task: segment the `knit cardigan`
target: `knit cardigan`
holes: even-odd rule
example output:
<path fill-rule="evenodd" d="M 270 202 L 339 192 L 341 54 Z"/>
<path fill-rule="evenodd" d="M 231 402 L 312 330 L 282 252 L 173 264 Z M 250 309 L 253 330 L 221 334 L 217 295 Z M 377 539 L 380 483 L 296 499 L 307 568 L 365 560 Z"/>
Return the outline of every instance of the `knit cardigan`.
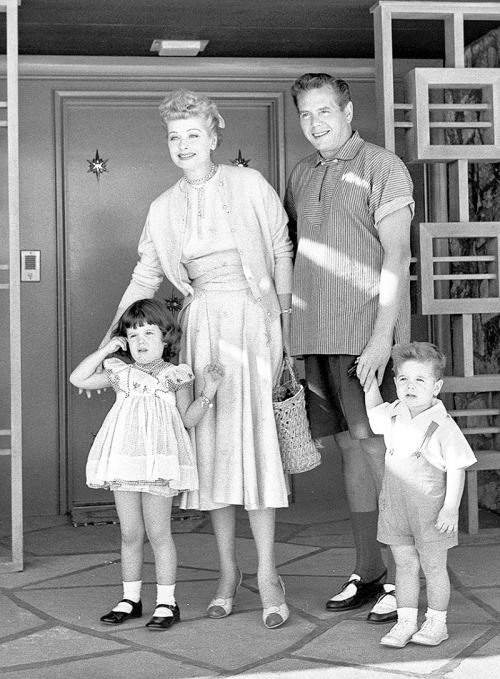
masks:
<path fill-rule="evenodd" d="M 257 301 L 262 304 L 270 320 L 274 319 L 281 313 L 277 295 L 292 293 L 292 244 L 288 235 L 287 216 L 275 191 L 259 172 L 253 169 L 221 165 L 215 179 L 223 208 L 221 219 L 226 219 L 229 231 L 234 239 L 234 247 L 239 252 L 244 273 L 251 292 Z M 186 182 L 182 179 L 158 197 L 151 205 L 138 246 L 139 260 L 135 267 L 129 284 L 119 304 L 119 309 L 124 310 L 137 299 L 152 298 L 159 287 L 164 276 L 185 296 L 184 307 L 191 302 L 193 293 L 186 267 L 181 261 L 183 244 L 188 220 L 188 196 Z"/>

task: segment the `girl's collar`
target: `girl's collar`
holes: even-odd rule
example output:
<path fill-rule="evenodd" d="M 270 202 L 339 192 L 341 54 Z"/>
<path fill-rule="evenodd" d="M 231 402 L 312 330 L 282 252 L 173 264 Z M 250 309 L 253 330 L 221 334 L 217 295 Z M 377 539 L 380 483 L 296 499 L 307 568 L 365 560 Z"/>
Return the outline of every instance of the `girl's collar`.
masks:
<path fill-rule="evenodd" d="M 152 374 L 159 371 L 159 370 L 165 363 L 162 357 L 148 363 L 142 363 L 142 364 L 135 362 L 134 367 L 140 370 L 149 374 Z"/>

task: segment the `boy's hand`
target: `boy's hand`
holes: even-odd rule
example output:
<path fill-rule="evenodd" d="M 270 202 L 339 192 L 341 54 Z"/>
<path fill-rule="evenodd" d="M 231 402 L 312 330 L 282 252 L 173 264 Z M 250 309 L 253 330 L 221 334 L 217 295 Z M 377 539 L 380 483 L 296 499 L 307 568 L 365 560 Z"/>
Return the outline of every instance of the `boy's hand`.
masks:
<path fill-rule="evenodd" d="M 203 391 L 208 398 L 212 398 L 215 394 L 224 376 L 224 368 L 221 364 L 216 363 L 210 364 L 205 367 L 203 375 L 205 384 Z"/>
<path fill-rule="evenodd" d="M 451 509 L 443 507 L 439 513 L 435 526 L 437 530 L 441 533 L 450 533 L 458 531 L 458 509 Z"/>

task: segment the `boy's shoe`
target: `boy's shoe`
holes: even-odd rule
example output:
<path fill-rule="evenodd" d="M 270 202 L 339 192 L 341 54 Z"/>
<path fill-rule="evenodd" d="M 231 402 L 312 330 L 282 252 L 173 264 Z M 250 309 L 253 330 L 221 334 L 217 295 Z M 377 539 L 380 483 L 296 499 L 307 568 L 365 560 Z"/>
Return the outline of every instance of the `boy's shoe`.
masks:
<path fill-rule="evenodd" d="M 425 645 L 434 646 L 438 645 L 449 638 L 446 623 L 443 622 L 433 617 L 428 617 L 422 625 L 419 631 L 414 634 L 411 638 L 411 642 L 418 644 Z"/>
<path fill-rule="evenodd" d="M 404 648 L 418 629 L 417 625 L 410 621 L 406 620 L 399 620 L 391 629 L 380 641 L 380 644 L 397 648 Z"/>

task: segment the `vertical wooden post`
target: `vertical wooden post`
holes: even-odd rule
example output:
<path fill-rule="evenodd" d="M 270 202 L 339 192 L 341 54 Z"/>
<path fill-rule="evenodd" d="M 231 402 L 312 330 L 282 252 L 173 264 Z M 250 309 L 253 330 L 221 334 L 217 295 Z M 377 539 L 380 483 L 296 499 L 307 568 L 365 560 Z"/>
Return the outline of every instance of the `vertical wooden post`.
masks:
<path fill-rule="evenodd" d="M 11 489 L 12 562 L 0 563 L 0 570 L 23 570 L 23 506 L 22 483 L 22 428 L 21 367 L 21 325 L 20 302 L 20 249 L 19 226 L 19 141 L 18 118 L 18 0 L 5 0 L 1 4 L 6 7 L 7 17 L 7 92 L 8 176 L 9 269 L 10 317 L 10 351 L 11 423 L 10 427 Z"/>
<path fill-rule="evenodd" d="M 391 12 L 379 4 L 372 9 L 374 17 L 375 63 L 376 91 L 377 115 L 379 123 L 378 132 L 379 144 L 394 152 L 395 148 L 394 107 L 394 85 L 393 66 L 392 25 Z"/>

